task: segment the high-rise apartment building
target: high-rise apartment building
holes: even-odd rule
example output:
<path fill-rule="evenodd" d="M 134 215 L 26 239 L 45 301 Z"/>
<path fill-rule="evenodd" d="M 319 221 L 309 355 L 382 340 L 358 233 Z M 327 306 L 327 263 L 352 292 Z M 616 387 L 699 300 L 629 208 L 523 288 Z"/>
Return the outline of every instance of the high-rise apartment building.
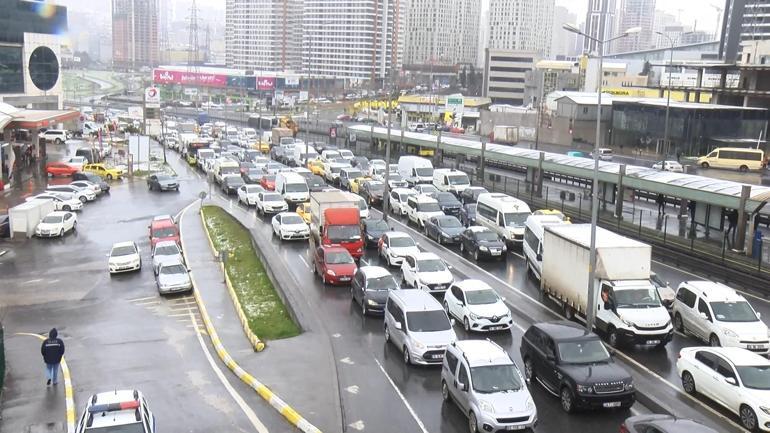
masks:
<path fill-rule="evenodd" d="M 616 41 L 614 46 L 612 52 L 627 52 L 645 50 L 653 48 L 655 41 L 653 30 L 655 15 L 655 0 L 622 0 L 620 11 L 618 34 L 620 34 L 627 30 L 637 27 L 641 27 L 641 31 L 623 38 Z"/>
<path fill-rule="evenodd" d="M 225 16 L 225 39 L 226 65 L 231 68 L 267 71 L 297 71 L 301 70 L 303 0 L 227 0 Z"/>
<path fill-rule="evenodd" d="M 565 31 L 562 27 L 564 23 L 576 24 L 577 16 L 566 8 L 562 6 L 557 6 L 554 11 L 554 15 L 551 48 L 550 53 L 552 58 L 563 58 L 575 56 L 574 50 L 576 35 L 573 33 Z"/>
<path fill-rule="evenodd" d="M 112 0 L 112 26 L 113 48 L 113 63 L 116 68 L 133 69 L 144 66 L 152 67 L 159 64 L 159 5 L 158 0 Z"/>
<path fill-rule="evenodd" d="M 493 50 L 533 51 L 544 57 L 550 56 L 555 0 L 489 0 L 489 15 L 488 22 L 489 34 L 486 47 Z"/>
<path fill-rule="evenodd" d="M 533 72 L 539 53 L 515 50 L 487 49 L 485 54 L 484 83 L 483 87 L 484 95 L 492 99 L 492 103 L 519 106 L 532 101 L 525 101 L 526 77 Z"/>
<path fill-rule="evenodd" d="M 331 76 L 356 80 L 373 80 L 383 82 L 399 71 L 403 62 L 405 35 L 404 19 L 406 10 L 406 0 L 304 0 L 302 28 L 303 32 L 303 69 L 311 75 Z"/>
<path fill-rule="evenodd" d="M 589 0 L 584 32 L 595 39 L 604 41 L 609 39 L 615 35 L 615 16 L 617 8 L 616 0 Z M 583 38 L 583 48 L 584 52 L 589 53 L 597 51 L 597 43 L 591 39 Z M 603 47 L 604 53 L 612 52 L 610 44 Z"/>
<path fill-rule="evenodd" d="M 481 4 L 481 0 L 410 0 L 406 13 L 406 35 L 404 55 L 404 63 L 408 65 L 417 65 L 433 63 L 446 64 L 474 64 L 477 58 Z"/>
<path fill-rule="evenodd" d="M 729 63 L 737 60 L 741 51 L 741 42 L 762 41 L 770 40 L 770 21 L 767 17 L 770 12 L 770 0 L 726 0 L 725 10 L 723 16 L 720 44 L 720 57 Z"/>

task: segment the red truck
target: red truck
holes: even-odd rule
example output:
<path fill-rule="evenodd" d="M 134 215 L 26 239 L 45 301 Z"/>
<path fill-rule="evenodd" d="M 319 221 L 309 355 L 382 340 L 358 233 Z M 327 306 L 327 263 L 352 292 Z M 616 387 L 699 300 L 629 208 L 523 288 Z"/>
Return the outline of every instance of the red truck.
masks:
<path fill-rule="evenodd" d="M 332 191 L 330 192 L 311 193 L 311 231 L 313 239 L 317 246 L 326 246 L 333 245 L 345 247 L 355 259 L 359 259 L 364 253 L 364 242 L 361 230 L 358 203 L 341 191 Z"/>

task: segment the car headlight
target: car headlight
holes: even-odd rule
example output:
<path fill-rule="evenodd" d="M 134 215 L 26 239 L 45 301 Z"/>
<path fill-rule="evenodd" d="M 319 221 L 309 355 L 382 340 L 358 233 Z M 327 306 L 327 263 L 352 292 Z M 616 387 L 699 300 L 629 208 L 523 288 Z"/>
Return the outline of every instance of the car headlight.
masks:
<path fill-rule="evenodd" d="M 507 251 L 507 247 L 504 243 L 502 246 L 502 250 L 503 252 Z"/>
<path fill-rule="evenodd" d="M 480 411 L 490 413 L 494 413 L 494 409 L 493 405 L 488 402 L 484 400 L 479 400 L 479 406 Z"/>
<path fill-rule="evenodd" d="M 622 323 L 629 327 L 634 327 L 634 324 L 630 321 L 624 318 L 621 318 Z"/>
<path fill-rule="evenodd" d="M 327 270 L 327 274 L 332 276 L 336 276 L 336 274 L 333 270 L 329 269 Z"/>
<path fill-rule="evenodd" d="M 489 248 L 485 246 L 481 246 L 479 247 L 480 251 L 488 252 L 489 250 Z"/>
<path fill-rule="evenodd" d="M 762 406 L 760 406 L 759 409 L 765 413 L 769 415 L 770 415 L 770 407 Z"/>
<path fill-rule="evenodd" d="M 373 306 L 377 306 L 378 304 L 377 302 L 371 299 L 368 299 L 367 302 L 368 305 Z"/>
<path fill-rule="evenodd" d="M 530 396 L 527 400 L 526 404 L 526 408 L 527 410 L 531 410 L 535 409 L 535 405 L 533 400 Z"/>
<path fill-rule="evenodd" d="M 469 315 L 472 320 L 478 320 L 479 318 L 480 317 L 476 314 L 472 312 L 470 312 Z"/>
<path fill-rule="evenodd" d="M 634 389 L 634 385 L 633 382 L 629 382 L 624 384 L 624 389 L 625 391 L 629 391 Z"/>
<path fill-rule="evenodd" d="M 581 394 L 591 394 L 595 391 L 594 390 L 592 385 L 583 385 L 577 384 L 579 385 L 576 385 L 577 392 Z"/>
<path fill-rule="evenodd" d="M 426 349 L 426 345 L 420 341 L 414 340 L 414 347 L 419 350 L 422 350 Z"/>
<path fill-rule="evenodd" d="M 738 337 L 737 333 L 727 328 L 724 328 L 723 331 L 724 335 L 728 337 L 734 338 L 738 338 Z"/>

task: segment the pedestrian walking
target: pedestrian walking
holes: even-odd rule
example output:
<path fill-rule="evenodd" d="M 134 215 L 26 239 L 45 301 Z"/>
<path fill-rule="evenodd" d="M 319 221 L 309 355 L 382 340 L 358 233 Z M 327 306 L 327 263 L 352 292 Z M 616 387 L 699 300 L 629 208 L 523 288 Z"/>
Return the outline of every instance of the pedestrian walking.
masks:
<path fill-rule="evenodd" d="M 733 209 L 728 212 L 727 216 L 728 222 L 728 229 L 726 235 L 731 236 L 732 243 L 735 241 L 735 237 L 738 219 L 739 215 L 737 210 Z"/>
<path fill-rule="evenodd" d="M 41 352 L 44 362 L 46 365 L 47 381 L 46 385 L 57 385 L 58 381 L 58 373 L 61 361 L 65 351 L 65 347 L 63 341 L 58 336 L 58 331 L 53 327 L 49 332 L 49 338 L 42 343 Z"/>
<path fill-rule="evenodd" d="M 665 214 L 665 196 L 662 194 L 658 194 L 656 201 L 658 205 L 658 214 Z"/>

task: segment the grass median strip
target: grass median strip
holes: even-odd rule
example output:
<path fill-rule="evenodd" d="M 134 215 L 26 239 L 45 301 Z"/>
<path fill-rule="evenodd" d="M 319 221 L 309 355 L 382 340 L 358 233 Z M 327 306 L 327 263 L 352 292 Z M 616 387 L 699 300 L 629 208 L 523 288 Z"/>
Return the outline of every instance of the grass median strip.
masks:
<path fill-rule="evenodd" d="M 246 315 L 250 329 L 261 339 L 272 340 L 291 337 L 299 334 L 299 329 L 292 319 L 264 269 L 252 246 L 250 233 L 233 217 L 218 206 L 203 206 L 204 220 L 215 248 L 219 251 L 229 251 L 229 257 L 225 262 L 225 269 Z"/>

